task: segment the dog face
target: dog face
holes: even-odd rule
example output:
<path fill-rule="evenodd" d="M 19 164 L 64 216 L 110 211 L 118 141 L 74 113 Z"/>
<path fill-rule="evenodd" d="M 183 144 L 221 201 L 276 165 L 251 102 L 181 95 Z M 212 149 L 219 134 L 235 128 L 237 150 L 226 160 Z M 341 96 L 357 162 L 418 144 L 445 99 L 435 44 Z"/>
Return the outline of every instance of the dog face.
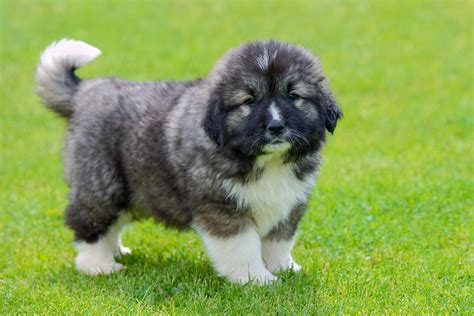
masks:
<path fill-rule="evenodd" d="M 276 41 L 249 43 L 228 52 L 209 75 L 212 87 L 206 116 L 203 125 L 209 137 L 222 147 L 241 157 L 252 158 L 274 152 L 286 153 L 286 160 L 293 160 L 319 149 L 325 138 L 325 130 L 333 133 L 338 120 L 342 115 L 328 87 L 326 79 L 322 75 L 322 71 L 318 59 L 305 49 Z"/>

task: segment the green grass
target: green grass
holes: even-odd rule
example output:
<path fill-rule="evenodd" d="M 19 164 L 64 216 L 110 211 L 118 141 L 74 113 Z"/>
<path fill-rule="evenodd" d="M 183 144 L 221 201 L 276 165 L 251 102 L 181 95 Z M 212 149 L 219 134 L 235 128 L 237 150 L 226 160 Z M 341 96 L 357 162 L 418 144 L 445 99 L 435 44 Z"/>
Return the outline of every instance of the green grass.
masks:
<path fill-rule="evenodd" d="M 290 1 L 286 2 L 160 1 L 0 1 L 1 54 L 0 259 L 0 314 L 114 313 L 217 314 L 333 314 L 337 313 L 416 314 L 473 314 L 473 220 L 474 94 L 473 1 Z M 229 48 L 249 39 L 276 38 L 307 46 L 319 54 L 345 115 L 324 151 L 325 161 L 307 213 L 299 231 L 294 256 L 304 269 L 301 274 L 285 273 L 280 283 L 265 287 L 232 285 L 216 276 L 197 236 L 193 232 L 179 233 L 148 222 L 136 224 L 124 235 L 124 242 L 135 252 L 122 260 L 129 269 L 116 275 L 96 278 L 79 275 L 73 268 L 72 233 L 62 225 L 67 189 L 62 181 L 61 146 L 65 123 L 43 108 L 34 93 L 33 73 L 40 52 L 53 40 L 64 37 L 81 39 L 102 49 L 103 55 L 92 64 L 80 70 L 81 77 L 115 75 L 134 80 L 167 79 L 188 79 L 205 75 L 215 61 Z"/>

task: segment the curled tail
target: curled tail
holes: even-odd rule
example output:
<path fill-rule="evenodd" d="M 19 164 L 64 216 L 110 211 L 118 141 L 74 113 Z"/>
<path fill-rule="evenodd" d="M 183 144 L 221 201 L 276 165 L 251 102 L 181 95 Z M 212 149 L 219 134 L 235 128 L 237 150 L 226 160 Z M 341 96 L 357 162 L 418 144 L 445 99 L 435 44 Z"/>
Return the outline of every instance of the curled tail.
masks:
<path fill-rule="evenodd" d="M 48 46 L 42 54 L 36 70 L 36 83 L 37 87 L 36 92 L 43 100 L 49 108 L 64 117 L 70 117 L 73 112 L 72 98 L 76 91 L 81 80 L 73 73 L 76 69 L 89 63 L 101 54 L 100 50 L 90 45 L 80 41 L 68 39 L 63 39 Z"/>

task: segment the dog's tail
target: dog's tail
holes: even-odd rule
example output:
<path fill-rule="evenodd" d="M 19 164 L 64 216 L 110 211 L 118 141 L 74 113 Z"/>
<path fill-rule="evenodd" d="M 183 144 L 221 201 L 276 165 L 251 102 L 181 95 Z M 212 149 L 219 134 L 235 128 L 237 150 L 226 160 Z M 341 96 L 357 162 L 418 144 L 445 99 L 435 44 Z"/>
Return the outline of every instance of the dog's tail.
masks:
<path fill-rule="evenodd" d="M 73 108 L 72 99 L 81 81 L 74 72 L 78 68 L 87 64 L 93 60 L 101 54 L 100 50 L 86 43 L 80 41 L 68 39 L 63 39 L 53 43 L 45 49 L 40 58 L 36 71 L 36 91 L 50 109 L 64 117 L 70 117 L 73 112 Z"/>

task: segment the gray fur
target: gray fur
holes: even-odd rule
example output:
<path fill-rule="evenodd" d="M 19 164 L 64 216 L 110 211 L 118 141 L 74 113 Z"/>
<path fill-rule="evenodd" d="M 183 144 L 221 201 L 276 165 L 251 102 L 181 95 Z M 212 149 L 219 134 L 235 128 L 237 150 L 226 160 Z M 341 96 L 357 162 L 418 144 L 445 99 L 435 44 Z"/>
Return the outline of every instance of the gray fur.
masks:
<path fill-rule="evenodd" d="M 57 67 L 53 69 L 45 67 L 41 62 L 38 66 L 36 74 L 37 80 L 37 87 L 36 92 L 42 99 L 46 101 L 46 105 L 52 110 L 64 117 L 70 117 L 72 114 L 72 98 L 75 93 L 80 83 L 80 79 L 73 72 L 73 66 L 65 62 L 60 62 Z"/>
<path fill-rule="evenodd" d="M 290 240 L 293 238 L 296 231 L 299 223 L 304 214 L 306 207 L 306 203 L 301 203 L 294 206 L 294 207 L 286 220 L 281 222 L 269 232 L 267 236 L 265 236 L 266 239 L 279 241 L 282 240 Z"/>

